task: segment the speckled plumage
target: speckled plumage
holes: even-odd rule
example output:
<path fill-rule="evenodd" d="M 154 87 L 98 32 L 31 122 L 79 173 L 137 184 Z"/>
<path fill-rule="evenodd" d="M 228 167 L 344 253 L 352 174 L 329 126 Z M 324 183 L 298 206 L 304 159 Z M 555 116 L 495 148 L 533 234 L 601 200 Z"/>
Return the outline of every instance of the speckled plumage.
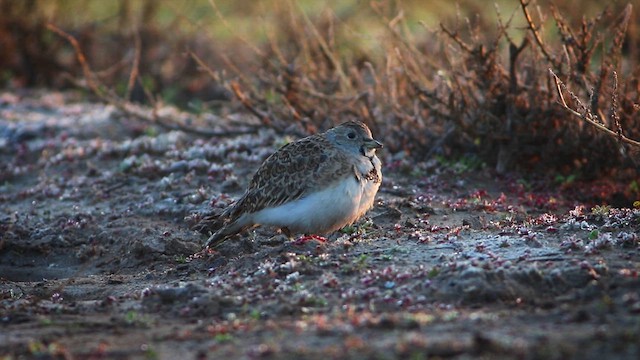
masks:
<path fill-rule="evenodd" d="M 288 231 L 319 234 L 334 231 L 353 222 L 363 215 L 373 204 L 373 200 L 382 180 L 381 164 L 374 152 L 383 145 L 374 140 L 368 127 L 361 122 L 349 121 L 320 134 L 313 135 L 285 145 L 264 161 L 251 180 L 243 196 L 235 203 L 225 210 L 221 216 L 223 223 L 223 227 L 208 239 L 206 246 L 214 246 L 230 236 L 250 227 L 261 224 L 281 227 Z"/>

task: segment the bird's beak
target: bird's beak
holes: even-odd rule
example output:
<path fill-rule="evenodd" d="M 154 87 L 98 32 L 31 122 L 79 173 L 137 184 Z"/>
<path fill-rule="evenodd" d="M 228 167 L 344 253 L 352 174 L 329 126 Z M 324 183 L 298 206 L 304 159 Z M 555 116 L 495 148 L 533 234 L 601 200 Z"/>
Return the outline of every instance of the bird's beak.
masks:
<path fill-rule="evenodd" d="M 376 140 L 371 138 L 372 139 L 365 139 L 364 142 L 364 146 L 370 149 L 376 149 L 383 148 L 383 144 Z"/>

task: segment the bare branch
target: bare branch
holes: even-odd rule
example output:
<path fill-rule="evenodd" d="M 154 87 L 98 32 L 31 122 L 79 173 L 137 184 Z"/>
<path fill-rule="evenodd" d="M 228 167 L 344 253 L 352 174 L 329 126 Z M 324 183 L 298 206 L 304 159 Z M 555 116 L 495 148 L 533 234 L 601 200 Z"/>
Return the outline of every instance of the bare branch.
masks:
<path fill-rule="evenodd" d="M 567 91 L 573 100 L 580 104 L 583 108 L 584 106 L 577 96 L 572 91 L 568 90 L 566 86 L 553 71 L 552 68 L 548 70 L 553 77 L 555 82 L 556 88 L 561 104 L 568 112 L 592 125 L 599 130 L 609 135 L 617 138 L 621 142 L 638 147 L 640 147 L 640 142 L 628 138 L 623 135 L 620 128 L 617 132 L 613 131 L 597 121 L 591 113 L 592 112 L 587 112 L 584 114 L 576 111 L 568 106 L 565 100 L 562 92 L 563 90 Z"/>
<path fill-rule="evenodd" d="M 87 85 L 93 93 L 101 98 L 105 97 L 107 94 L 100 88 L 101 84 L 99 84 L 97 79 L 94 73 L 91 69 L 81 48 L 77 40 L 71 35 L 61 29 L 52 23 L 48 23 L 47 28 L 52 31 L 64 38 L 72 45 L 76 54 L 76 57 L 81 66 L 84 76 L 87 82 Z"/>
<path fill-rule="evenodd" d="M 82 68 L 83 74 L 86 79 L 88 89 L 101 100 L 112 105 L 122 112 L 145 122 L 159 126 L 167 130 L 177 130 L 205 137 L 224 136 L 256 132 L 256 129 L 236 131 L 215 131 L 205 128 L 198 128 L 184 125 L 176 118 L 159 116 L 157 106 L 150 109 L 137 105 L 125 99 L 121 98 L 111 91 L 101 89 L 102 85 L 99 83 L 95 74 L 91 69 L 81 48 L 77 40 L 71 35 L 56 26 L 48 23 L 47 28 L 66 39 L 71 44 L 75 51 L 76 57 Z M 130 78 L 137 78 L 137 64 L 134 64 Z M 147 92 L 147 96 L 151 97 Z"/>
<path fill-rule="evenodd" d="M 525 0 L 519 0 L 526 20 L 529 28 L 538 46 L 544 55 L 550 63 L 557 67 L 555 57 L 550 54 L 546 48 L 542 39 L 538 31 L 537 27 L 534 23 L 532 18 L 527 8 L 529 5 L 531 3 Z"/>
<path fill-rule="evenodd" d="M 271 126 L 273 122 L 270 116 L 256 108 L 251 102 L 244 92 L 240 88 L 239 82 L 234 81 L 230 81 L 230 87 L 232 91 L 236 97 L 243 105 L 248 110 L 262 122 L 265 126 Z"/>
<path fill-rule="evenodd" d="M 246 45 L 257 55 L 262 58 L 265 58 L 265 53 L 252 43 L 245 38 L 241 36 L 237 35 L 235 31 L 233 31 L 233 27 L 229 24 L 218 7 L 215 0 L 209 0 L 209 3 L 216 14 L 217 17 L 228 31 L 232 32 L 240 41 Z"/>
<path fill-rule="evenodd" d="M 620 123 L 620 119 L 618 113 L 619 106 L 618 95 L 618 78 L 617 73 L 614 69 L 613 74 L 613 86 L 612 101 L 610 111 L 610 116 L 613 121 L 615 128 L 619 141 L 623 137 L 622 128 Z"/>
<path fill-rule="evenodd" d="M 461 39 L 457 32 L 453 32 L 448 29 L 443 25 L 445 24 L 440 24 L 441 30 L 446 34 L 464 50 L 468 53 L 473 53 L 473 49 Z"/>
<path fill-rule="evenodd" d="M 344 72 L 343 67 L 341 63 L 335 56 L 330 47 L 308 16 L 300 6 L 298 2 L 295 2 L 297 9 L 302 16 L 307 25 L 312 31 L 313 35 L 321 49 L 323 53 L 331 63 L 335 70 L 338 77 L 339 77 L 341 86 L 344 90 L 351 91 L 352 89 L 349 80 Z"/>
<path fill-rule="evenodd" d="M 131 93 L 135 85 L 135 82 L 138 78 L 139 72 L 139 68 L 141 53 L 141 40 L 140 35 L 137 29 L 135 30 L 134 37 L 135 45 L 134 58 L 131 70 L 128 81 L 126 94 L 124 99 L 130 99 Z"/>

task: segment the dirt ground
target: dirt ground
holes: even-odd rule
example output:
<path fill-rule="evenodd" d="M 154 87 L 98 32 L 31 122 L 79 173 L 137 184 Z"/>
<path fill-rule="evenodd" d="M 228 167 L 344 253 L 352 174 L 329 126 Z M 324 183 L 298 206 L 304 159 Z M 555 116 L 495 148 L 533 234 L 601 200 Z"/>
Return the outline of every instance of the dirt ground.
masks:
<path fill-rule="evenodd" d="M 253 134 L 204 139 L 178 131 L 159 131 L 120 115 L 109 106 L 76 102 L 70 96 L 54 93 L 23 95 L 0 93 L 0 357 L 9 359 L 250 358 L 360 358 L 375 359 L 410 358 L 640 359 L 640 210 L 584 206 L 563 196 L 563 187 L 553 189 L 514 177 L 496 177 L 489 169 L 469 169 L 462 163 L 429 162 L 414 164 L 400 154 L 382 153 L 384 179 L 375 207 L 364 220 L 330 236 L 328 242 L 292 242 L 272 228 L 261 228 L 225 242 L 217 251 L 201 251 L 206 236 L 189 229 L 201 216 L 218 211 L 238 197 L 260 162 L 288 140 L 266 129 Z"/>

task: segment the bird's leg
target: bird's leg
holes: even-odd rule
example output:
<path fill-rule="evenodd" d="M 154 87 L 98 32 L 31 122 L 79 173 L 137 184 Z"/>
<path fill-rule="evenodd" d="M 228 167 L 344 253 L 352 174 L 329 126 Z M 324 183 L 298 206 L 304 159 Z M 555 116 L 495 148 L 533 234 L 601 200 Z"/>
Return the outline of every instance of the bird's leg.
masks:
<path fill-rule="evenodd" d="M 312 240 L 313 240 L 317 241 L 321 243 L 325 243 L 327 240 L 326 238 L 321 236 L 315 235 L 304 235 L 300 237 L 293 243 L 296 245 L 302 245 Z"/>

